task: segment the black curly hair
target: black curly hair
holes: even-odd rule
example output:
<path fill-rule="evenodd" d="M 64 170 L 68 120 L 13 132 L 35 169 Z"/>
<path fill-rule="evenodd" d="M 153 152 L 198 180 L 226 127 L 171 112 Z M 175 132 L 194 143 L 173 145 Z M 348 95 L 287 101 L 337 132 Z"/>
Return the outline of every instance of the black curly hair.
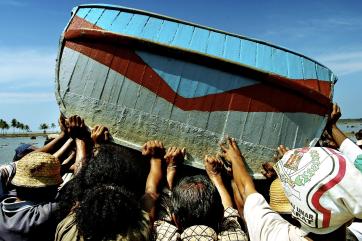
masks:
<path fill-rule="evenodd" d="M 75 205 L 83 200 L 88 195 L 87 191 L 100 184 L 105 184 L 122 186 L 128 189 L 134 194 L 136 199 L 139 199 L 144 193 L 144 187 L 147 176 L 147 172 L 149 163 L 144 160 L 141 154 L 130 150 L 123 147 L 112 144 L 105 144 L 100 147 L 96 156 L 92 157 L 82 168 L 79 173 L 60 190 L 59 197 L 59 206 L 57 216 L 58 221 L 62 220 L 71 210 Z"/>
<path fill-rule="evenodd" d="M 139 204 L 131 193 L 126 188 L 114 185 L 108 185 L 100 184 L 86 191 L 83 199 L 75 210 L 76 222 L 80 235 L 82 235 L 85 240 L 114 240 L 118 239 L 125 240 L 149 240 L 150 229 L 148 216 L 141 208 Z"/>

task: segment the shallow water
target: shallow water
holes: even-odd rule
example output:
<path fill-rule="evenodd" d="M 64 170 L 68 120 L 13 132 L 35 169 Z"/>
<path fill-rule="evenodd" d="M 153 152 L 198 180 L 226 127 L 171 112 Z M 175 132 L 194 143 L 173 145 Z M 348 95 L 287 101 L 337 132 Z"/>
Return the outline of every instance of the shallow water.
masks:
<path fill-rule="evenodd" d="M 40 137 L 36 137 L 36 139 L 30 139 L 30 137 L 26 137 L 2 138 L 0 136 L 0 165 L 5 164 L 11 162 L 15 153 L 15 149 L 21 144 L 31 144 L 37 147 L 43 146 L 45 139 L 45 137 L 39 136 Z"/>
<path fill-rule="evenodd" d="M 23 137 L 5 138 L 1 138 L 0 136 L 0 165 L 3 164 L 11 162 L 15 153 L 15 150 L 20 144 L 25 143 L 34 145 L 38 147 L 43 146 L 45 139 L 45 137 L 39 136 L 34 140 L 30 139 L 30 137 Z M 350 134 L 353 132 L 356 132 L 361 129 L 362 129 L 362 123 L 360 122 L 355 122 L 351 123 L 341 124 L 338 125 L 341 130 L 347 133 L 349 133 L 349 138 L 350 138 L 354 141 L 356 140 L 354 134 Z"/>

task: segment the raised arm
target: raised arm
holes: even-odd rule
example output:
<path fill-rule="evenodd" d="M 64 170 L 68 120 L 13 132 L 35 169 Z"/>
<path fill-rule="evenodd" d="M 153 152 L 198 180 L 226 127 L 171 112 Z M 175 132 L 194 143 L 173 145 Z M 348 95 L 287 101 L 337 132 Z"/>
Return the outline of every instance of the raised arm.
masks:
<path fill-rule="evenodd" d="M 332 111 L 329 117 L 329 119 L 327 125 L 328 131 L 333 138 L 336 143 L 338 147 L 340 147 L 344 140 L 348 138 L 347 137 L 337 126 L 337 122 L 341 116 L 342 115 L 340 109 L 340 107 L 335 103 L 334 102 Z"/>
<path fill-rule="evenodd" d="M 60 157 L 61 157 L 66 153 L 73 143 L 73 139 L 71 138 L 70 138 L 62 145 L 63 146 L 52 155 L 58 159 L 60 159 Z"/>
<path fill-rule="evenodd" d="M 68 129 L 69 135 L 75 140 L 76 148 L 76 153 L 75 162 L 71 169 L 73 169 L 75 174 L 78 173 L 87 160 L 87 152 L 86 143 L 87 137 L 88 139 L 90 135 L 85 124 L 84 123 L 84 119 L 78 116 L 73 116 L 69 118 Z"/>
<path fill-rule="evenodd" d="M 177 147 L 171 147 L 169 148 L 168 148 L 164 157 L 166 161 L 166 176 L 168 188 L 171 190 L 173 187 L 175 176 L 176 176 L 177 168 L 181 162 L 183 162 L 185 154 L 185 148 L 181 149 Z"/>
<path fill-rule="evenodd" d="M 66 120 L 62 114 L 61 113 L 59 120 L 59 124 L 61 131 L 59 135 L 50 142 L 42 147 L 39 148 L 34 151 L 36 152 L 44 152 L 52 154 L 61 147 L 61 146 L 68 138 L 66 126 Z"/>
<path fill-rule="evenodd" d="M 228 191 L 225 186 L 222 178 L 221 173 L 223 169 L 223 165 L 222 161 L 212 156 L 205 156 L 204 162 L 205 168 L 206 171 L 210 179 L 213 183 L 217 189 L 221 198 L 224 209 L 226 209 L 230 207 L 233 207 L 233 204 L 232 199 Z"/>
<path fill-rule="evenodd" d="M 145 194 L 143 198 L 143 206 L 145 211 L 149 213 L 151 224 L 155 221 L 156 213 L 156 203 L 158 199 L 159 195 L 159 187 L 163 176 L 162 169 L 162 158 L 165 154 L 164 147 L 162 142 L 157 140 L 149 141 L 144 144 L 142 148 L 142 155 L 150 157 L 150 170 L 146 181 L 145 190 Z"/>
<path fill-rule="evenodd" d="M 91 138 L 95 146 L 99 145 L 103 143 L 107 143 L 110 139 L 111 137 L 109 131 L 109 130 L 106 126 L 100 125 L 96 125 L 91 131 Z"/>
<path fill-rule="evenodd" d="M 221 144 L 222 151 L 221 156 L 227 161 L 231 164 L 233 176 L 234 181 L 239 191 L 242 200 L 245 202 L 247 197 L 251 194 L 256 192 L 255 186 L 251 177 L 248 172 L 245 164 L 245 160 L 240 151 L 235 140 L 228 137 L 228 146 Z"/>

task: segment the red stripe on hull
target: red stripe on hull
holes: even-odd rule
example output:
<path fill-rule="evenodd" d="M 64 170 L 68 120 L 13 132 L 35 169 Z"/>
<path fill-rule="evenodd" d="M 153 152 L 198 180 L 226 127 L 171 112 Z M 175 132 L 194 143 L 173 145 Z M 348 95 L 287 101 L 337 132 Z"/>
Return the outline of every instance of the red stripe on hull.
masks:
<path fill-rule="evenodd" d="M 234 111 L 251 112 L 302 112 L 321 115 L 322 116 L 328 113 L 328 106 L 323 106 L 292 92 L 287 89 L 279 88 L 267 83 L 257 84 L 228 91 L 223 93 L 213 94 L 201 97 L 191 98 L 184 98 L 173 91 L 163 79 L 132 50 L 125 48 L 102 44 L 83 42 L 73 42 L 67 41 L 65 46 L 81 53 L 107 66 L 131 80 L 143 86 L 183 110 L 188 111 L 194 110 L 211 112 L 214 111 L 226 111 L 230 110 Z"/>
<path fill-rule="evenodd" d="M 289 79 L 285 77 L 280 76 L 276 74 L 269 74 L 274 78 L 280 80 L 278 81 L 285 84 L 283 85 L 289 86 L 292 84 L 297 82 L 300 85 L 308 88 L 311 90 L 315 91 L 320 94 L 328 98 L 324 98 L 321 103 L 326 104 L 330 102 L 331 92 L 331 83 L 328 81 L 321 81 L 317 79 Z M 75 30 L 81 30 L 83 36 L 89 34 L 89 29 L 98 30 L 104 30 L 93 23 L 91 23 L 84 19 L 77 16 L 74 16 L 71 23 L 68 28 L 65 36 L 67 36 L 68 32 L 71 32 Z M 107 32 L 105 33 L 91 33 L 97 35 L 98 38 L 105 37 L 109 37 L 114 38 L 120 36 L 114 36 L 113 37 L 114 33 Z M 314 97 L 320 99 L 318 95 Z M 75 33 L 69 34 L 71 35 Z M 127 41 L 128 40 L 122 40 Z"/>

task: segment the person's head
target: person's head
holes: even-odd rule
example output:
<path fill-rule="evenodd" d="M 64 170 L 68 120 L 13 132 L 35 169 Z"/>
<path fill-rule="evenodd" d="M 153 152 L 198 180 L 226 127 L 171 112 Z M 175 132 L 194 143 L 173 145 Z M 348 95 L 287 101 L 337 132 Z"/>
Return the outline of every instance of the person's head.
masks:
<path fill-rule="evenodd" d="M 292 216 L 300 222 L 302 231 L 313 233 L 317 238 L 319 234 L 324 238 L 328 235 L 332 237 L 342 237 L 345 232 L 345 224 L 355 217 L 362 217 L 362 194 L 359 190 L 359 185 L 362 181 L 362 175 L 344 155 L 336 150 L 328 148 L 316 147 L 310 148 L 301 148 L 288 151 L 283 157 L 275 166 L 275 168 L 282 183 L 284 191 L 292 207 Z"/>
<path fill-rule="evenodd" d="M 195 176 L 188 176 L 181 179 L 172 190 L 171 200 L 173 216 L 175 222 L 178 228 L 182 230 L 194 225 L 204 225 L 216 228 L 219 221 L 222 216 L 223 208 L 220 197 L 215 186 L 210 181 L 205 175 L 197 175 Z"/>
<path fill-rule="evenodd" d="M 79 206 L 75 209 L 76 223 L 80 233 L 85 240 L 139 240 L 141 241 L 150 239 L 150 225 L 147 213 L 142 210 L 139 204 L 129 191 L 122 187 L 115 185 L 108 185 L 100 184 L 86 191 L 84 198 L 80 201 Z"/>
<path fill-rule="evenodd" d="M 357 139 L 356 143 L 361 149 L 362 147 L 362 129 L 359 130 L 359 131 L 355 133 L 356 141 Z"/>
<path fill-rule="evenodd" d="M 337 144 L 334 140 L 332 136 L 329 134 L 327 130 L 324 130 L 321 137 L 319 141 L 318 140 L 319 147 L 326 147 L 334 149 L 338 149 L 338 145 Z"/>
<path fill-rule="evenodd" d="M 110 145 L 105 144 L 100 146 L 96 155 L 90 159 L 87 165 L 83 167 L 79 174 L 79 179 L 81 179 L 84 190 L 85 189 L 92 187 L 99 183 L 104 184 L 113 183 L 120 186 L 127 186 L 129 189 L 134 191 L 140 187 L 141 187 L 143 195 L 144 189 L 144 182 L 142 181 L 140 176 L 142 172 L 138 167 L 132 155 L 123 151 L 120 146 L 114 145 Z"/>
<path fill-rule="evenodd" d="M 144 184 L 147 176 L 145 168 L 142 169 L 137 166 L 137 160 L 132 159 L 132 155 L 121 151 L 119 146 L 108 144 L 110 145 L 105 144 L 99 147 L 97 155 L 92 157 L 82 168 L 79 173 L 60 190 L 60 194 L 59 211 L 57 215 L 60 220 L 64 218 L 76 202 L 82 200 L 87 190 L 91 189 L 98 184 L 109 184 L 121 186 L 125 186 L 130 190 L 136 194 L 137 198 L 140 198 L 143 193 L 144 195 Z"/>
<path fill-rule="evenodd" d="M 26 155 L 36 150 L 36 147 L 33 146 L 29 144 L 20 144 L 15 150 L 15 154 L 13 158 L 13 162 L 17 161 L 24 157 Z"/>
<path fill-rule="evenodd" d="M 359 131 L 355 133 L 355 136 L 357 140 L 362 140 L 362 129 L 359 130 Z"/>
<path fill-rule="evenodd" d="M 54 198 L 57 191 L 57 187 L 63 182 L 60 173 L 60 162 L 55 157 L 50 154 L 41 152 L 32 152 L 27 155 L 20 160 L 16 164 L 16 172 L 11 182 L 15 187 L 17 191 L 17 195 L 21 200 L 36 201 L 45 201 Z"/>

